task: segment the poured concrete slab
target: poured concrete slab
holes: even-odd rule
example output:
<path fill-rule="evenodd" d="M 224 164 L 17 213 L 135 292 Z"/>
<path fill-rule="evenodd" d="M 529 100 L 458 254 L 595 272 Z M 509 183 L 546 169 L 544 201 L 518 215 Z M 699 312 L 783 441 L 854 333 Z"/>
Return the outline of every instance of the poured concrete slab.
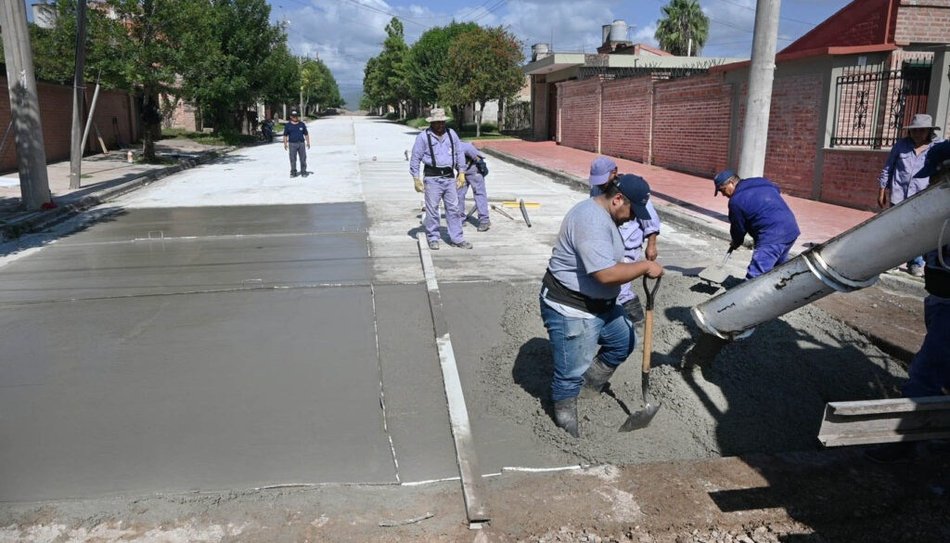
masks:
<path fill-rule="evenodd" d="M 81 244 L 166 238 L 225 236 L 255 236 L 285 234 L 305 234 L 335 232 L 362 232 L 367 229 L 368 221 L 363 204 L 359 202 L 326 204 L 249 206 L 244 205 L 170 208 L 128 208 L 117 207 L 101 212 L 104 216 L 94 227 L 68 236 L 57 242 L 57 245 Z"/>
<path fill-rule="evenodd" d="M 353 287 L 206 294 L 35 305 L 0 311 L 0 327 L 4 338 L 0 407 L 0 500 L 19 501 L 126 493 L 243 488 L 274 484 L 337 482 L 395 483 L 395 470 L 379 404 L 379 370 L 374 333 L 371 288 Z"/>
<path fill-rule="evenodd" d="M 409 285 L 386 285 L 374 287 L 387 425 L 392 438 L 401 482 L 411 482 L 456 477 L 458 473 L 445 396 L 426 288 L 424 284 Z"/>
<path fill-rule="evenodd" d="M 365 212 L 361 204 L 322 204 L 318 205 L 251 208 L 247 207 L 132 210 L 117 216 L 113 220 L 67 238 L 31 256 L 5 266 L 0 284 L 0 302 L 29 303 L 47 301 L 203 292 L 235 289 L 343 284 L 368 284 L 372 277 L 372 265 L 368 256 Z M 147 232 L 164 232 L 166 237 L 148 237 Z"/>

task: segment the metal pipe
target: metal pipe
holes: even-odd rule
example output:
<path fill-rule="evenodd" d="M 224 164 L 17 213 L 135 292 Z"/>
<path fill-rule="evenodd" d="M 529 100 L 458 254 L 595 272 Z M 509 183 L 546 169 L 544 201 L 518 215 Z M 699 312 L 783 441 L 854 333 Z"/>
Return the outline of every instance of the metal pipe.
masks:
<path fill-rule="evenodd" d="M 879 274 L 937 247 L 950 211 L 950 175 L 942 175 L 941 180 L 927 189 L 824 243 L 814 247 L 765 274 L 748 281 L 692 308 L 691 313 L 696 323 L 703 331 L 723 339 L 736 339 L 749 334 L 755 326 L 815 301 L 836 291 L 849 292 L 875 284 Z"/>

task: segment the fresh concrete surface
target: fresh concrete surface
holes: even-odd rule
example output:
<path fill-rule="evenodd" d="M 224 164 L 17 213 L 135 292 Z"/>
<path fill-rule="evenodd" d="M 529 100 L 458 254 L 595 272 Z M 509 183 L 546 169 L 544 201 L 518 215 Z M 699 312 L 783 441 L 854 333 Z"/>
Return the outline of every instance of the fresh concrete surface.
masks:
<path fill-rule="evenodd" d="M 288 178 L 285 152 L 278 143 L 243 149 L 217 162 L 163 179 L 94 211 L 101 222 L 77 221 L 18 241 L 26 250 L 0 258 L 0 339 L 8 346 L 0 370 L 7 376 L 0 399 L 0 499 L 15 501 L 117 494 L 243 488 L 279 484 L 337 482 L 407 483 L 458 476 L 416 240 L 421 196 L 413 191 L 404 152 L 412 145 L 414 130 L 375 120 L 345 117 L 310 123 L 315 143 L 310 152 L 310 178 Z M 539 282 L 564 212 L 587 195 L 497 160 L 487 181 L 492 200 L 524 199 L 542 204 L 529 210 L 533 227 L 526 227 L 517 208 L 505 208 L 514 220 L 492 212 L 492 229 L 482 234 L 466 226 L 474 251 L 444 247 L 433 254 L 484 474 L 505 468 L 577 465 L 583 458 L 538 441 L 533 430 L 491 412 L 491 391 L 479 385 L 480 361 L 504 335 L 505 284 Z M 669 227 L 661 239 L 661 260 L 683 269 L 699 268 L 710 242 Z"/>

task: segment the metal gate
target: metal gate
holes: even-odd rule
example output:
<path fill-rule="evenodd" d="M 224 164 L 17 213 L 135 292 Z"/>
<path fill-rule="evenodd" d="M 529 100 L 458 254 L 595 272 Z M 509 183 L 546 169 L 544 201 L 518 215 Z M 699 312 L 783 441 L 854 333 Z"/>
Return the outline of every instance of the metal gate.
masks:
<path fill-rule="evenodd" d="M 883 66 L 856 66 L 845 68 L 845 73 L 836 79 L 835 117 L 831 143 L 831 147 L 850 146 L 875 149 L 892 146 L 902 135 L 902 127 L 909 123 L 914 114 L 926 112 L 930 87 L 932 59 L 905 60 L 899 70 L 885 70 Z"/>

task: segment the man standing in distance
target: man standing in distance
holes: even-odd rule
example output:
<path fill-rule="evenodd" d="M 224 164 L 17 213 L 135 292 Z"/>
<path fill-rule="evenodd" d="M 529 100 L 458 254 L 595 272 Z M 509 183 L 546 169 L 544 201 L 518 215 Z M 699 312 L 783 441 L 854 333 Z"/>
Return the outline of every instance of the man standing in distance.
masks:
<path fill-rule="evenodd" d="M 284 126 L 283 140 L 285 150 L 289 150 L 289 158 L 291 167 L 290 176 L 295 178 L 298 174 L 297 169 L 297 156 L 299 155 L 301 168 L 300 173 L 305 177 L 308 173 L 306 163 L 307 158 L 306 149 L 310 149 L 310 140 L 309 133 L 305 124 L 300 121 L 298 110 L 292 110 L 290 113 L 290 122 Z"/>
<path fill-rule="evenodd" d="M 413 179 L 415 191 L 425 193 L 425 214 L 424 225 L 430 250 L 438 250 L 440 237 L 439 228 L 440 219 L 439 203 L 444 202 L 447 227 L 450 245 L 460 248 L 471 249 L 472 244 L 464 240 L 457 192 L 466 182 L 464 171 L 465 158 L 459 137 L 453 130 L 445 128 L 447 118 L 443 109 L 435 107 L 426 121 L 430 123 L 430 127 L 418 134 L 413 147 L 410 160 L 410 173 Z M 420 162 L 423 166 L 423 170 L 420 174 Z"/>
<path fill-rule="evenodd" d="M 663 274 L 663 269 L 656 261 L 624 262 L 624 245 L 618 226 L 634 218 L 649 219 L 650 215 L 646 205 L 650 194 L 649 186 L 642 177 L 627 174 L 604 186 L 603 193 L 577 203 L 563 219 L 542 284 L 540 295 L 541 316 L 550 338 L 554 370 L 551 388 L 555 423 L 574 437 L 579 437 L 576 400 L 587 377 L 587 372 L 595 360 L 609 370 L 597 376 L 601 388 L 620 364 L 624 362 L 635 347 L 635 326 L 616 301 L 621 285 L 644 275 L 655 279 Z"/>

